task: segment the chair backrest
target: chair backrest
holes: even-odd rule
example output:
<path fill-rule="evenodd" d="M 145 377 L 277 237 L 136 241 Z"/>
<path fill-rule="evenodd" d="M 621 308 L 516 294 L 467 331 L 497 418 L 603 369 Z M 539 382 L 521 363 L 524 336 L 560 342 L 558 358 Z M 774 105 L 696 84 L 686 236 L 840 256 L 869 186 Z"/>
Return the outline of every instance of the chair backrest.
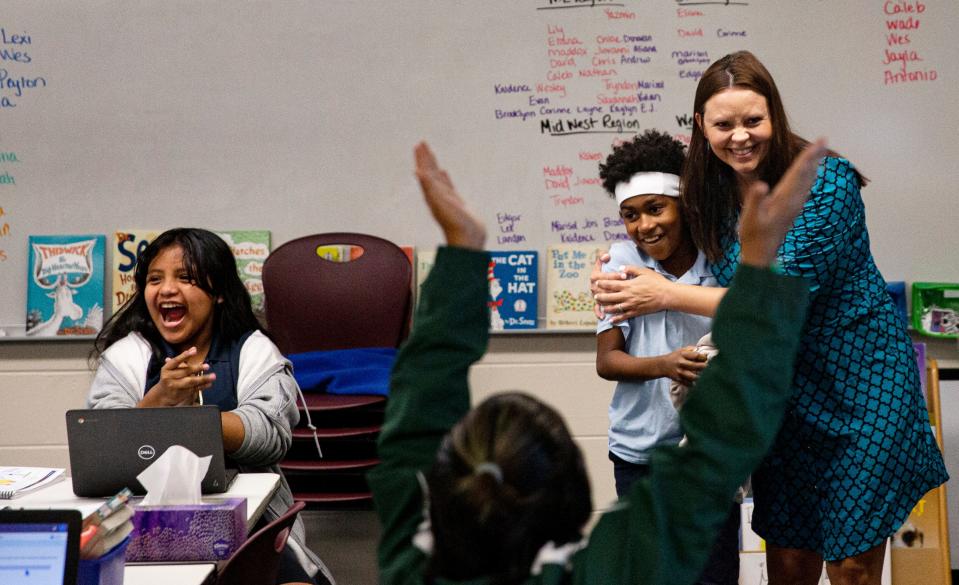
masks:
<path fill-rule="evenodd" d="M 246 540 L 230 559 L 218 567 L 216 585 L 275 585 L 279 566 L 280 556 L 285 546 L 297 514 L 305 506 L 304 502 L 297 501 L 284 514 L 256 532 Z"/>
<path fill-rule="evenodd" d="M 398 347 L 408 333 L 412 296 L 411 280 L 412 266 L 403 250 L 391 242 L 375 236 L 344 232 L 311 235 L 289 241 L 276 248 L 265 261 L 262 275 L 266 308 L 267 329 L 282 352 L 286 354 L 310 351 L 344 349 L 363 347 Z M 340 244 L 362 248 L 363 254 L 351 261 L 341 262 L 327 260 L 318 254 L 317 248 Z"/>

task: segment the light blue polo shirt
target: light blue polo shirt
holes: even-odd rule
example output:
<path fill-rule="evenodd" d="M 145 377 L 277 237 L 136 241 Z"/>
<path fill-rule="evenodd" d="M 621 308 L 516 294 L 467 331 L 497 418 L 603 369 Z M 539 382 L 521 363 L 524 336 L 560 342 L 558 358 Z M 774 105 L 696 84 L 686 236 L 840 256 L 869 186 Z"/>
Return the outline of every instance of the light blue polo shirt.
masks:
<path fill-rule="evenodd" d="M 667 377 L 643 382 L 627 380 L 618 381 L 609 410 L 609 451 L 626 461 L 639 464 L 648 464 L 651 448 L 663 444 L 677 444 L 682 437 L 678 415 L 669 398 L 670 381 Z M 667 354 L 683 346 L 695 345 L 702 336 L 711 330 L 712 318 L 666 310 L 631 319 L 615 325 L 620 327 L 626 341 L 626 350 L 631 356 L 651 357 Z M 603 272 L 618 272 L 620 266 L 629 265 L 650 268 L 672 281 L 684 284 L 714 287 L 718 286 L 704 255 L 700 250 L 692 267 L 678 279 L 665 271 L 658 262 L 640 251 L 633 242 L 616 242 L 610 248 L 611 260 L 603 266 Z M 597 334 L 614 327 L 608 316 L 597 323 Z"/>

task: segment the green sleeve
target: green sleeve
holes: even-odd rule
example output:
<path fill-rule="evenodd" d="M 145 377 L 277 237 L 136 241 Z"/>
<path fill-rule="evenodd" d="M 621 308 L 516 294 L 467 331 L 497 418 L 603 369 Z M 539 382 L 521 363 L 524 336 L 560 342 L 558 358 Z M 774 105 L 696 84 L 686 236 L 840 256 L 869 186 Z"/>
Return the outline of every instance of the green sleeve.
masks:
<path fill-rule="evenodd" d="M 589 545 L 574 558 L 574 583 L 641 583 L 645 585 L 687 585 L 696 581 L 704 566 L 716 534 L 729 510 L 737 487 L 752 472 L 772 444 L 785 411 L 792 380 L 792 372 L 808 300 L 808 288 L 804 279 L 777 275 L 768 270 L 741 265 L 714 319 L 713 338 L 720 351 L 700 377 L 680 415 L 689 445 L 660 448 L 652 454 L 650 477 L 635 484 L 630 493 L 599 521 L 590 536 Z"/>
<path fill-rule="evenodd" d="M 412 538 L 422 518 L 422 494 L 416 475 L 431 468 L 439 443 L 452 426 L 464 416 L 470 405 L 467 374 L 470 366 L 484 355 L 487 346 L 489 321 L 487 305 L 488 285 L 485 278 L 489 260 L 488 253 L 444 246 L 438 250 L 435 264 L 422 288 L 411 334 L 399 353 L 391 376 L 391 391 L 386 410 L 385 422 L 378 440 L 378 453 L 381 463 L 368 475 L 382 529 L 378 553 L 381 583 L 418 583 L 425 557 L 411 545 Z"/>

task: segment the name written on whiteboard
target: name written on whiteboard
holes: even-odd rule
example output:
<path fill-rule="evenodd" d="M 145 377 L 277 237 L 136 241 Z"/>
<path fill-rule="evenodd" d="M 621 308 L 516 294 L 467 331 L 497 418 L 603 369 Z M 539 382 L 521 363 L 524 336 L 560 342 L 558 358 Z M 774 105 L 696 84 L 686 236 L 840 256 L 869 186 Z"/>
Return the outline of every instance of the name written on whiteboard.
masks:
<path fill-rule="evenodd" d="M 13 92 L 13 97 L 5 95 L 0 95 L 0 107 L 16 107 L 16 101 L 12 98 L 17 97 L 22 97 L 26 91 L 40 89 L 46 87 L 48 81 L 43 77 L 30 77 L 13 75 L 6 69 L 0 68 L 0 93 L 5 92 Z"/>
<path fill-rule="evenodd" d="M 521 233 L 521 229 L 522 214 L 518 213 L 502 212 L 496 212 L 496 218 L 497 226 L 499 229 L 497 236 L 497 244 L 517 244 L 527 241 L 526 235 Z"/>
<path fill-rule="evenodd" d="M 930 82 L 938 80 L 938 71 L 934 68 L 925 66 L 920 47 L 914 44 L 914 40 L 921 35 L 921 15 L 925 15 L 927 8 L 922 1 L 887 0 L 883 4 L 882 12 L 885 17 L 885 26 L 886 44 L 881 62 L 886 67 L 883 73 L 884 85 L 895 85 L 905 83 Z"/>
<path fill-rule="evenodd" d="M 13 175 L 8 171 L 4 169 L 0 169 L 0 185 L 16 185 L 16 181 Z M 20 162 L 15 152 L 0 152 L 0 164 L 18 163 Z"/>
<path fill-rule="evenodd" d="M 543 75 L 547 82 L 518 79 L 504 80 L 492 86 L 498 103 L 493 112 L 497 120 L 520 123 L 533 122 L 540 135 L 554 137 L 584 134 L 614 134 L 639 132 L 646 127 L 645 120 L 663 107 L 672 81 L 661 76 L 652 77 L 646 66 L 661 55 L 655 35 L 645 32 L 584 34 L 571 29 L 570 23 L 545 23 L 545 55 Z M 711 61 L 709 51 L 690 48 L 670 51 L 668 59 L 675 64 L 674 75 L 681 80 L 698 81 Z M 746 30 L 714 29 L 706 34 L 704 26 L 681 29 L 697 37 L 715 35 L 722 38 L 747 35 Z M 688 20 L 704 16 L 700 10 L 682 8 L 680 17 Z M 680 138 L 687 142 L 692 120 L 677 121 L 685 133 Z M 568 205 L 564 198 L 555 201 L 555 205 Z"/>
<path fill-rule="evenodd" d="M 7 27 L 0 27 L 0 108 L 16 108 L 20 99 L 29 91 L 46 87 L 47 81 L 44 77 L 38 76 L 22 75 L 15 71 L 17 67 L 30 67 L 33 61 L 33 56 L 26 50 L 33 45 L 33 38 L 25 32 L 16 32 Z"/>
<path fill-rule="evenodd" d="M 12 33 L 5 28 L 0 27 L 0 61 L 9 61 L 26 64 L 32 61 L 30 54 L 26 51 L 21 49 L 26 45 L 30 45 L 32 41 L 30 36 L 25 34 L 16 34 Z"/>
<path fill-rule="evenodd" d="M 704 69 L 708 66 L 711 61 L 707 50 L 678 50 L 671 52 L 671 57 L 680 68 L 678 73 L 679 79 L 688 79 L 696 81 L 702 76 Z"/>

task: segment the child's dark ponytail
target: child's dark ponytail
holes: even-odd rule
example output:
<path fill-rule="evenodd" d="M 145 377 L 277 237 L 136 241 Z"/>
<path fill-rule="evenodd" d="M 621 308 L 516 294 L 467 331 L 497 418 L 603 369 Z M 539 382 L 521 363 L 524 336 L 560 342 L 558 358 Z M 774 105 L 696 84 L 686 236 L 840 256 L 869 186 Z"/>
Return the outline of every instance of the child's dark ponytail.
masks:
<path fill-rule="evenodd" d="M 473 409 L 451 432 L 439 450 L 436 463 L 429 477 L 431 518 L 435 542 L 431 573 L 436 576 L 459 581 L 487 575 L 495 584 L 520 583 L 527 579 L 535 557 L 544 544 L 551 541 L 558 545 L 578 540 L 591 510 L 590 490 L 582 457 L 559 414 L 536 399 L 522 393 L 508 393 L 494 396 Z"/>

